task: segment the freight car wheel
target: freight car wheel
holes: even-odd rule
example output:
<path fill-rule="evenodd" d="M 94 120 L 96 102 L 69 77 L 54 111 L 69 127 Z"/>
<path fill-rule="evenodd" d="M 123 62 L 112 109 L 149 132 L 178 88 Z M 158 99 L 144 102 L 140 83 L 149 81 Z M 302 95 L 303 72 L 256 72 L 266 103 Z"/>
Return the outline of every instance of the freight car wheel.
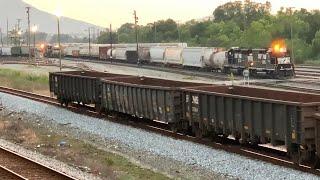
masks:
<path fill-rule="evenodd" d="M 179 132 L 178 131 L 178 124 L 176 123 L 169 123 L 169 126 L 172 132 L 173 131 L 175 133 Z"/>
<path fill-rule="evenodd" d="M 95 104 L 95 108 L 96 112 L 98 112 L 100 115 L 102 113 L 102 109 L 101 104 Z"/>
<path fill-rule="evenodd" d="M 193 123 L 192 126 L 192 131 L 196 138 L 202 138 L 204 133 L 203 134 L 203 130 L 200 128 L 199 123 Z"/>
<path fill-rule="evenodd" d="M 301 152 L 299 151 L 297 152 L 292 152 L 290 156 L 291 156 L 291 159 L 294 164 L 297 165 L 301 164 L 302 161 L 301 156 Z"/>
<path fill-rule="evenodd" d="M 316 155 L 314 162 L 312 166 L 313 169 L 318 169 L 320 166 L 320 158 L 317 156 Z"/>
<path fill-rule="evenodd" d="M 188 134 L 190 129 L 188 121 L 181 121 L 177 123 L 169 123 L 169 126 L 171 130 L 172 131 L 176 133 Z"/>

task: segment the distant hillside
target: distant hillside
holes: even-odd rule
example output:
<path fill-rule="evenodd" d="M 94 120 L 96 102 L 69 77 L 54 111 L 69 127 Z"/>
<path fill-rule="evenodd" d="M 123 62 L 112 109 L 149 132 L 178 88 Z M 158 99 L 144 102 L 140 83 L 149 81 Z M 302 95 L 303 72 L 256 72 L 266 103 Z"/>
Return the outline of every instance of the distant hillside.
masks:
<path fill-rule="evenodd" d="M 9 20 L 9 29 L 13 28 L 16 23 L 17 23 L 17 19 L 22 19 L 21 25 L 25 30 L 27 27 L 27 17 L 25 7 L 30 6 L 21 0 L 0 0 L 1 5 L 0 8 L 0 27 L 4 33 L 6 30 L 6 16 Z M 32 7 L 31 12 L 31 24 L 35 24 L 39 25 L 39 30 L 42 32 L 52 33 L 56 33 L 57 29 L 57 24 L 55 16 L 43 11 L 36 9 Z M 61 19 L 61 29 L 62 33 L 73 34 L 84 33 L 84 30 L 89 27 L 93 27 L 101 29 L 103 27 L 99 27 L 85 22 L 63 17 Z"/>

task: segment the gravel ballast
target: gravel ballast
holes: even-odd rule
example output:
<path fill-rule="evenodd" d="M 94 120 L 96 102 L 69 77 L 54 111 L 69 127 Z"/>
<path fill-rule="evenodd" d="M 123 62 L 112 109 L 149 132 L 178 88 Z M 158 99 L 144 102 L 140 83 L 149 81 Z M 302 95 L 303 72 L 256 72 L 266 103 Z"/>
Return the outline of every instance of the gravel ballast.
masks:
<path fill-rule="evenodd" d="M 24 156 L 36 162 L 46 166 L 59 172 L 65 173 L 69 176 L 76 179 L 83 180 L 89 179 L 93 180 L 100 179 L 100 178 L 87 173 L 85 173 L 73 167 L 71 167 L 57 160 L 50 158 L 47 157 L 35 152 L 28 150 L 10 142 L 0 139 L 0 145 L 6 149 L 7 149 Z"/>
<path fill-rule="evenodd" d="M 187 141 L 177 140 L 142 130 L 114 123 L 100 119 L 90 117 L 74 113 L 61 108 L 45 104 L 6 94 L 0 93 L 0 103 L 7 109 L 17 112 L 21 112 L 31 114 L 35 114 L 51 122 L 62 124 L 69 124 L 70 128 L 75 128 L 82 132 L 101 137 L 107 140 L 116 142 L 138 152 L 142 151 L 153 156 L 162 156 L 182 163 L 186 166 L 205 169 L 209 172 L 216 173 L 228 178 L 253 179 L 318 179 L 318 177 L 313 175 L 290 169 L 255 160 L 250 159 L 226 152 L 212 149 L 205 146 L 192 143 Z"/>

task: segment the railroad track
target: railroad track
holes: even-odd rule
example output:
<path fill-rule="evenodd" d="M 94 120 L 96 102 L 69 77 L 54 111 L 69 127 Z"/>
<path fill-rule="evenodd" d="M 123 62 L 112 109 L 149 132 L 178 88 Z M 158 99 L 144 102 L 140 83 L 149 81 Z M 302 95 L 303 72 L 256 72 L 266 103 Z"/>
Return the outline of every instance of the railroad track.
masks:
<path fill-rule="evenodd" d="M 296 83 L 301 83 L 301 86 L 288 85 L 279 83 L 260 82 L 256 82 L 252 84 L 266 87 L 279 88 L 277 89 L 291 90 L 301 92 L 315 93 L 318 94 L 320 93 L 320 89 L 310 88 L 305 87 L 302 85 L 307 84 L 311 84 L 307 82 L 298 82 Z"/>
<path fill-rule="evenodd" d="M 44 66 L 59 67 L 59 65 L 53 63 L 49 63 L 45 61 L 37 61 L 37 63 L 25 61 L 26 60 L 19 60 L 21 61 L 15 60 L 2 60 L 2 62 L 0 58 L 0 64 L 19 64 L 23 65 L 40 66 Z M 65 68 L 77 70 L 89 70 L 85 67 L 81 67 L 73 66 L 63 65 L 63 68 Z"/>
<path fill-rule="evenodd" d="M 320 77 L 320 67 L 304 66 L 297 66 L 295 70 L 297 78 L 298 77 L 315 79 L 319 79 Z"/>
<path fill-rule="evenodd" d="M 29 179 L 44 179 L 48 180 L 53 179 L 65 180 L 74 179 L 76 179 L 62 172 L 60 172 L 49 167 L 45 165 L 39 163 L 17 153 L 3 147 L 0 147 L 0 179 L 6 179 L 11 180 L 16 179 L 20 179 L 24 180 Z"/>
<path fill-rule="evenodd" d="M 285 152 L 272 149 L 260 146 L 254 146 L 248 145 L 244 146 L 239 144 L 232 140 L 223 138 L 217 138 L 214 143 L 211 139 L 198 139 L 193 136 L 172 132 L 166 124 L 160 124 L 156 122 L 148 120 L 137 118 L 130 116 L 117 113 L 110 113 L 102 115 L 94 111 L 94 107 L 86 107 L 80 106 L 72 103 L 70 107 L 64 107 L 72 111 L 94 117 L 106 118 L 110 121 L 121 124 L 145 130 L 163 135 L 177 139 L 184 140 L 196 143 L 210 147 L 215 149 L 222 150 L 233 153 L 248 157 L 253 159 L 257 159 L 277 165 L 288 167 L 293 169 L 314 174 L 320 176 L 320 170 L 311 168 L 311 165 L 302 164 L 298 165 L 294 163 L 287 157 Z M 29 99 L 61 107 L 55 98 L 39 95 L 27 92 L 9 88 L 4 87 L 0 87 L 0 92 L 2 92 Z"/>
<path fill-rule="evenodd" d="M 184 75 L 201 77 L 206 78 L 210 78 L 220 80 L 230 80 L 230 79 L 227 74 L 223 74 L 216 72 L 204 72 L 197 70 L 190 70 L 178 68 L 169 67 L 155 66 L 143 64 L 138 65 L 136 64 L 123 63 L 118 61 L 111 61 L 113 62 L 108 61 L 104 61 L 93 59 L 87 60 L 89 59 L 75 58 L 71 58 L 67 57 L 69 58 L 64 58 L 64 60 L 69 60 L 81 62 L 86 62 L 100 64 L 104 64 L 122 66 L 126 67 L 141 68 L 146 69 L 159 71 L 171 73 L 175 73 Z M 239 77 L 235 76 L 235 80 L 241 79 L 243 77 Z"/>

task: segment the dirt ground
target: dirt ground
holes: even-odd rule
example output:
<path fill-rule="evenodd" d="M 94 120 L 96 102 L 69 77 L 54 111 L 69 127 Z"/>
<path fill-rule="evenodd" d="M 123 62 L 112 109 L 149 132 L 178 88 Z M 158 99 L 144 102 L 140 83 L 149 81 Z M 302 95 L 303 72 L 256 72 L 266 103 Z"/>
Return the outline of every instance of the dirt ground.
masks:
<path fill-rule="evenodd" d="M 6 111 L 7 110 L 0 110 L 0 138 L 16 143 L 28 149 L 33 150 L 66 163 L 79 169 L 86 172 L 91 173 L 104 179 L 170 179 L 167 176 L 139 166 L 131 162 L 127 159 L 118 155 L 108 152 L 100 150 L 91 145 L 80 140 L 69 137 L 68 134 L 58 134 L 54 133 L 48 128 L 42 125 L 35 123 L 27 123 L 30 121 L 25 121 L 23 115 Z"/>

